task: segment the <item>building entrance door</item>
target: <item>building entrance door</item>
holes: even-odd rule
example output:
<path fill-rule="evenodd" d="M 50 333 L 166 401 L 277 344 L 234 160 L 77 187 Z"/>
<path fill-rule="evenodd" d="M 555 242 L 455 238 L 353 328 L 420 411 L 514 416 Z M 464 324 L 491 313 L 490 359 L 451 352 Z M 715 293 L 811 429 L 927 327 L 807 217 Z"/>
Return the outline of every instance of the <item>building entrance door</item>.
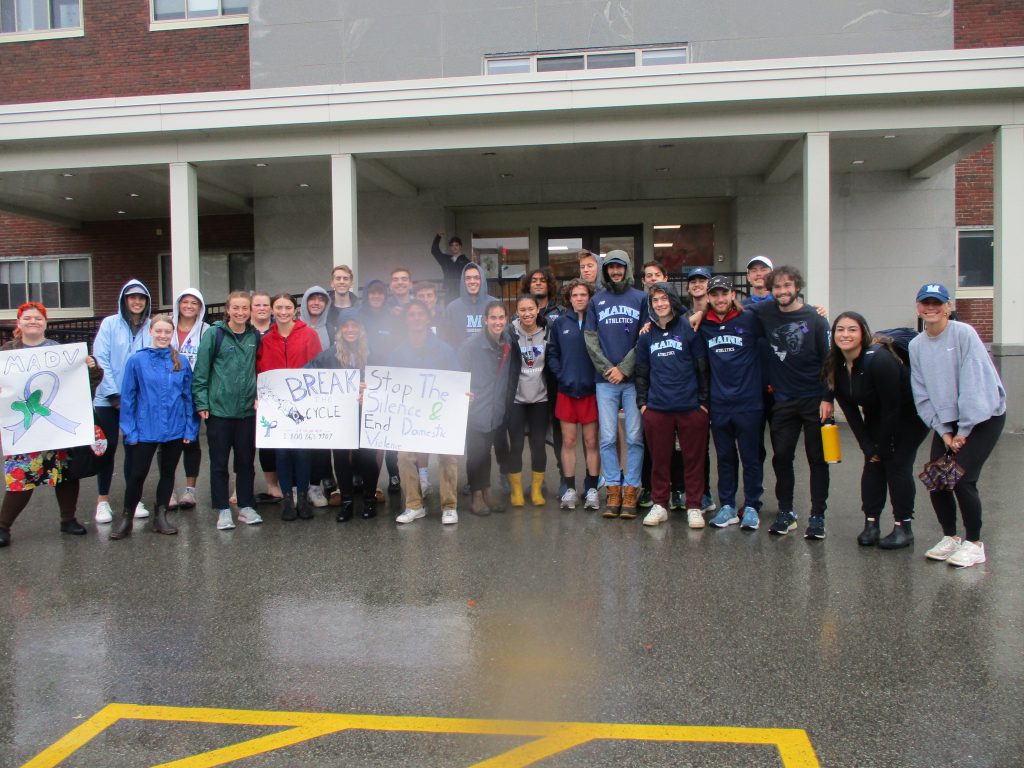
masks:
<path fill-rule="evenodd" d="M 604 255 L 613 250 L 620 249 L 628 254 L 633 265 L 634 275 L 638 272 L 640 265 L 637 254 L 643 254 L 643 224 L 628 225 L 539 228 L 540 266 L 549 266 L 560 281 L 578 277 L 578 252 L 585 249 L 597 254 Z"/>

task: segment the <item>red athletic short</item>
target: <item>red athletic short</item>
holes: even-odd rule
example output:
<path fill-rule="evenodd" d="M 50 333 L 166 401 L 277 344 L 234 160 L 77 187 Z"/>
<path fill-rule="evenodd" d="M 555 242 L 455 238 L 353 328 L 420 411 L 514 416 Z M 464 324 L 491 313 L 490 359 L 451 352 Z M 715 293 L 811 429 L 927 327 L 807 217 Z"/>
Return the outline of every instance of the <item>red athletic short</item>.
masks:
<path fill-rule="evenodd" d="M 588 424 L 598 421 L 598 415 L 596 393 L 579 398 L 575 398 L 559 392 L 557 396 L 555 408 L 555 417 L 561 421 L 578 424 Z"/>

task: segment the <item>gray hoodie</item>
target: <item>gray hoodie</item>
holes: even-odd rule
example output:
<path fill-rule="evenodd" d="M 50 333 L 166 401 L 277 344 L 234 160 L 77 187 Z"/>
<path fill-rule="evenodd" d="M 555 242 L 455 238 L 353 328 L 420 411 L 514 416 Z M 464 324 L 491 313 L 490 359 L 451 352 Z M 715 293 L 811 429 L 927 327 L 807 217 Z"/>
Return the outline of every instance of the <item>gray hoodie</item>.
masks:
<path fill-rule="evenodd" d="M 323 350 L 333 348 L 334 341 L 330 336 L 328 321 L 330 313 L 330 295 L 327 290 L 318 285 L 314 285 L 305 291 L 302 297 L 300 308 L 300 319 L 317 333 Z M 316 294 L 323 295 L 326 303 L 324 311 L 314 320 L 308 310 L 308 301 L 309 297 Z"/>
<path fill-rule="evenodd" d="M 484 310 L 488 303 L 496 299 L 488 294 L 488 288 L 486 274 L 481 266 L 471 262 L 463 268 L 460 283 L 460 297 L 449 303 L 446 310 L 447 341 L 454 349 L 459 349 L 467 338 L 483 330 Z M 479 270 L 481 280 L 480 290 L 474 297 L 469 294 L 465 286 L 465 273 L 471 269 Z"/>

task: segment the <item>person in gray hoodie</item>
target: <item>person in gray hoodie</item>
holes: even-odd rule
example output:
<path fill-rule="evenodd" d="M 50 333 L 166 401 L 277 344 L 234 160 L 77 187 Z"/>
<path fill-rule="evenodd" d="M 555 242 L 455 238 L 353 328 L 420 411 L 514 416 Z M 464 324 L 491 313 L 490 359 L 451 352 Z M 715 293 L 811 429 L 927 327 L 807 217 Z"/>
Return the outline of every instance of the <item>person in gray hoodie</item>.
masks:
<path fill-rule="evenodd" d="M 463 268 L 460 284 L 460 297 L 449 303 L 446 310 L 446 341 L 457 351 L 469 337 L 482 331 L 484 326 L 485 307 L 496 298 L 488 294 L 487 278 L 479 264 L 469 263 Z"/>
<path fill-rule="evenodd" d="M 977 482 L 984 464 L 994 448 L 1005 425 L 1006 391 L 987 351 L 973 327 L 950 319 L 951 308 L 949 291 L 941 283 L 923 285 L 917 294 L 916 307 L 925 329 L 909 343 L 912 390 L 918 415 L 934 432 L 930 458 L 934 460 L 951 451 L 964 473 L 951 490 L 945 487 L 931 492 L 931 502 L 943 531 L 943 538 L 925 554 L 927 558 L 946 562 L 957 567 L 967 567 L 986 562 L 985 548 L 981 540 L 982 508 Z M 965 530 L 963 540 L 957 535 L 956 512 L 958 504 Z"/>
<path fill-rule="evenodd" d="M 206 308 L 204 299 L 199 289 L 189 288 L 180 292 L 175 300 L 172 312 L 172 320 L 175 332 L 172 336 L 171 347 L 188 362 L 190 369 L 194 370 L 201 338 L 210 327 L 208 323 L 204 322 Z M 199 440 L 194 440 L 185 444 L 182 453 L 187 485 L 179 498 L 172 493 L 168 509 L 191 509 L 196 506 L 195 489 L 202 458 L 201 444 Z"/>
<path fill-rule="evenodd" d="M 328 310 L 331 295 L 319 285 L 314 285 L 304 292 L 300 306 L 300 319 L 309 327 L 317 333 L 322 350 L 332 349 L 334 344 L 329 321 L 330 314 Z M 324 449 L 314 449 L 310 451 L 311 464 L 311 473 L 309 490 L 307 496 L 311 505 L 321 509 L 329 504 L 328 499 L 335 486 L 331 464 L 331 451 Z"/>

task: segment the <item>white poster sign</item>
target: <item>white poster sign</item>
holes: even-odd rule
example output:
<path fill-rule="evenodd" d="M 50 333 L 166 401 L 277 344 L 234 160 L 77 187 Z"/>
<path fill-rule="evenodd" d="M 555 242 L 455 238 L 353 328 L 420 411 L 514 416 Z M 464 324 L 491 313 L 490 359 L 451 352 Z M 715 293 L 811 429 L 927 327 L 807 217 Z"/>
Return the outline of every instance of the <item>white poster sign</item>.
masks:
<path fill-rule="evenodd" d="M 462 455 L 464 451 L 469 400 L 466 394 L 470 388 L 470 374 L 465 372 L 373 366 L 367 366 L 361 423 L 360 446 L 366 448 L 454 455 Z"/>
<path fill-rule="evenodd" d="M 87 346 L 83 343 L 0 351 L 0 440 L 5 455 L 60 449 L 89 444 L 95 441 L 91 392 L 86 364 Z"/>
<path fill-rule="evenodd" d="M 257 426 L 256 445 L 260 448 L 350 449 L 359 447 L 358 416 L 359 412 L 358 399 L 360 383 L 359 369 L 279 369 L 258 374 L 257 383 Z"/>

